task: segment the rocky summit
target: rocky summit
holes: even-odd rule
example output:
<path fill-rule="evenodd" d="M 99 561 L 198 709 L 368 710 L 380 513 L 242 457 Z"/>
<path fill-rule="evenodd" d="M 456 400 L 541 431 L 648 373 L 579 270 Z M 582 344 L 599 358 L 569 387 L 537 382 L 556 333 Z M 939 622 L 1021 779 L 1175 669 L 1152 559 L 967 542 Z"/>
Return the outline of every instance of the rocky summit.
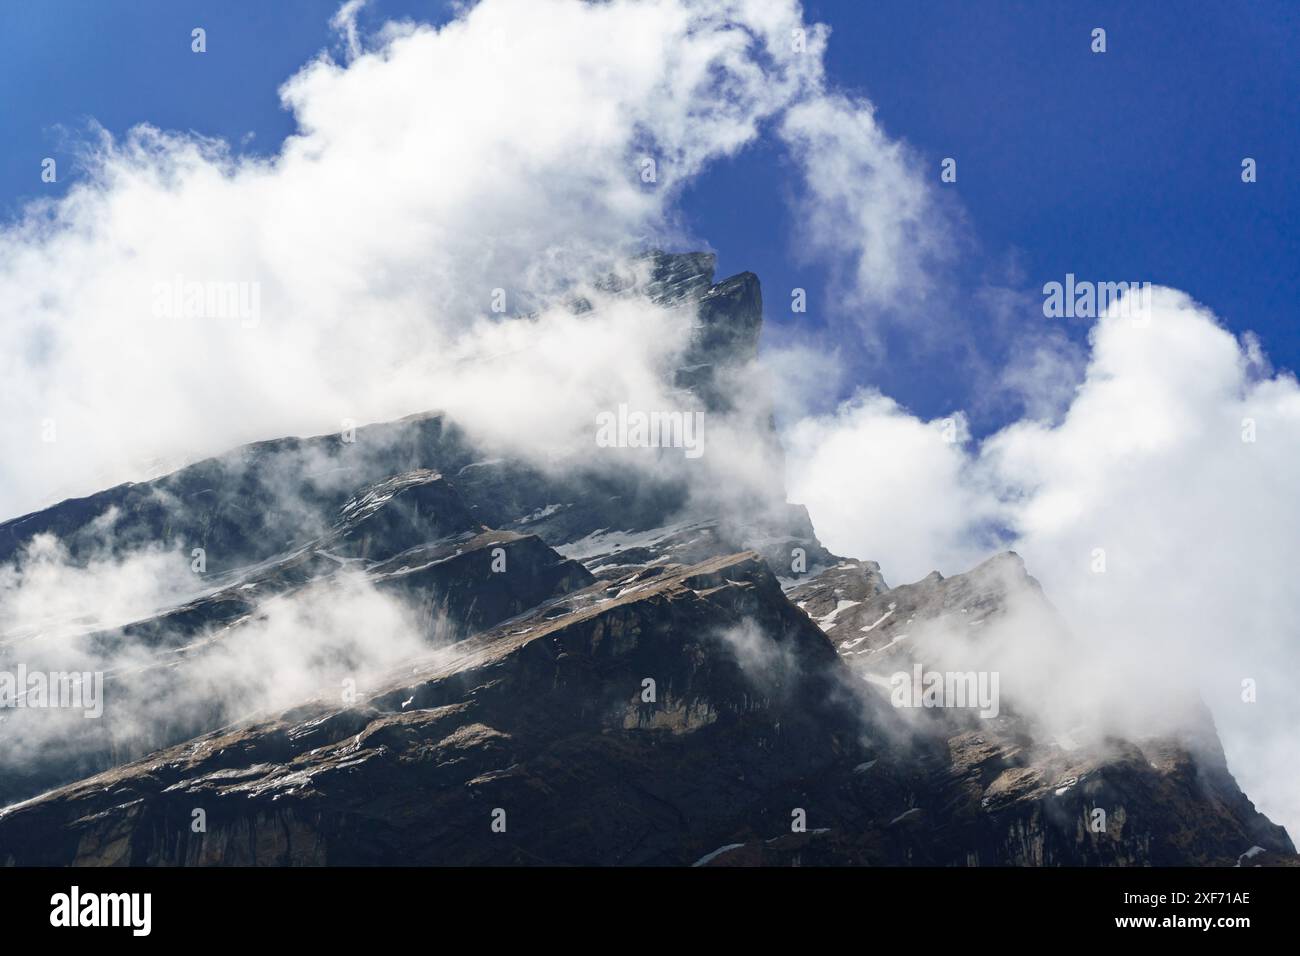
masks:
<path fill-rule="evenodd" d="M 835 556 L 819 543 L 806 510 L 775 495 L 724 508 L 692 485 L 687 461 L 672 469 L 610 467 L 598 460 L 559 470 L 521 459 L 485 457 L 457 423 L 433 412 L 337 435 L 258 442 L 145 483 L 127 484 L 0 524 L 0 562 L 23 561 L 34 541 L 56 538 L 74 565 L 119 561 L 150 547 L 200 561 L 202 589 L 128 620 L 80 625 L 74 620 L 0 634 L 0 668 L 105 661 L 103 718 L 12 708 L 0 720 L 0 860 L 9 865 L 1122 865 L 1295 863 L 1291 838 L 1257 811 L 1232 778 L 1207 711 L 1194 706 L 1184 727 L 1129 739 L 1082 727 L 1048 727 L 1023 687 L 985 683 L 997 634 L 1030 621 L 1043 651 L 1069 653 L 1073 637 L 1016 554 L 1001 554 L 964 574 L 890 587 L 874 562 Z M 748 273 L 715 282 L 711 255 L 651 256 L 638 282 L 609 282 L 613 295 L 643 295 L 693 317 L 693 339 L 667 378 L 698 409 L 751 423 L 757 467 L 778 476 L 784 467 L 768 407 L 730 384 L 756 358 L 762 313 L 759 279 Z M 310 680 L 261 686 L 247 678 L 285 660 L 308 667 Z M 339 632 L 325 644 L 292 642 L 302 632 Z M 959 662 L 932 680 L 927 670 L 938 661 Z"/>

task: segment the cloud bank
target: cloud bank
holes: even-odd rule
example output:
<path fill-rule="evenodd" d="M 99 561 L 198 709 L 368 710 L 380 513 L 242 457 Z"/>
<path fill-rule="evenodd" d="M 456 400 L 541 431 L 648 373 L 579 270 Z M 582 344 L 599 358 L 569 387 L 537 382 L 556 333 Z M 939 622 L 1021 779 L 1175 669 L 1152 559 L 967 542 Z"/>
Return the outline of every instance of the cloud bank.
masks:
<path fill-rule="evenodd" d="M 647 246 L 686 246 L 677 206 L 684 188 L 712 164 L 771 134 L 799 173 L 801 243 L 836 267 L 852 308 L 889 311 L 924 298 L 933 278 L 926 265 L 948 249 L 947 222 L 909 149 L 882 131 L 868 102 L 835 91 L 823 73 L 827 29 L 806 23 L 792 0 L 613 0 L 483 0 L 440 28 L 400 22 L 362 36 L 352 2 L 335 19 L 346 61 L 323 54 L 286 81 L 280 94 L 298 129 L 271 158 L 244 157 L 223 142 L 141 126 L 118 138 L 98 131 L 85 145 L 83 182 L 0 229 L 0 448 L 0 517 L 251 441 L 444 408 L 483 443 L 534 457 L 590 450 L 592 413 L 624 402 L 667 408 L 659 371 L 686 338 L 690 319 L 642 303 L 609 301 L 582 317 L 561 306 L 581 283 Z M 882 394 L 866 390 L 834 414 L 805 418 L 787 409 L 791 499 L 806 501 L 823 540 L 839 553 L 875 558 L 894 582 L 971 566 L 997 547 L 1016 547 L 1088 649 L 1117 672 L 1159 674 L 1201 688 L 1220 722 L 1232 767 L 1267 812 L 1300 826 L 1294 759 L 1297 712 L 1286 683 L 1297 674 L 1296 595 L 1287 578 L 1299 541 L 1300 400 L 1294 378 L 1273 374 L 1250 341 L 1238 341 L 1185 295 L 1163 289 L 1145 329 L 1105 316 L 1096 327 L 1081 387 L 1062 395 L 1061 378 L 1078 363 L 1040 335 L 1004 381 L 1035 415 L 973 445 L 962 420 L 922 422 Z M 145 554 L 122 583 L 69 577 L 49 543 L 45 563 L 4 578 L 0 620 L 36 628 L 46 618 L 32 581 L 71 581 L 109 617 L 162 600 Z M 314 652 L 295 640 L 274 669 L 291 672 Z M 303 634 L 304 615 L 286 610 L 272 624 Z M 368 595 L 343 595 L 349 605 L 379 615 Z M 1257 682 L 1257 703 L 1241 702 L 1243 679 Z"/>
<path fill-rule="evenodd" d="M 0 518 L 165 471 L 245 442 L 294 434 L 320 434 L 429 409 L 444 409 L 488 455 L 510 453 L 551 469 L 592 458 L 595 414 L 619 406 L 672 410 L 681 402 L 663 376 L 689 340 L 692 314 L 603 291 L 597 282 L 647 248 L 697 246 L 678 226 L 678 197 L 709 166 L 774 131 L 806 174 L 808 208 L 830 222 L 857 215 L 848 196 L 820 188 L 825 176 L 848 168 L 884 213 L 852 247 L 854 282 L 888 291 L 909 275 L 914 222 L 889 212 L 890 192 L 914 177 L 864 101 L 848 102 L 827 87 L 821 64 L 828 30 L 807 23 L 791 0 L 614 0 L 482 0 L 440 27 L 390 22 L 370 36 L 358 29 L 358 0 L 349 0 L 333 18 L 342 61 L 325 52 L 286 80 L 279 95 L 297 130 L 269 157 L 246 156 L 222 141 L 142 125 L 118 136 L 92 128 L 78 162 L 85 173 L 62 200 L 34 203 L 0 231 L 0 327 L 9 346 L 0 355 Z M 196 595 L 182 543 L 163 542 L 123 555 L 105 514 L 102 556 L 74 562 L 60 541 L 43 537 L 0 573 L 0 659 L 106 671 L 132 695 L 111 694 L 112 735 L 123 751 L 155 744 L 178 710 L 233 715 L 281 705 L 427 645 L 431 636 L 400 603 L 354 581 L 273 603 L 214 642 L 201 636 L 185 649 L 202 667 L 160 668 L 148 647 L 87 648 L 85 638 Z M 714 508 L 770 491 L 775 480 L 745 421 L 713 421 L 699 490 Z M 67 727 L 10 715 L 2 758 L 10 769 L 61 740 Z M 276 495 L 279 510 L 296 508 L 290 474 Z M 832 137 L 827 117 L 852 123 L 852 137 Z M 746 407 L 754 384 L 741 374 L 734 391 Z M 575 315 L 577 296 L 594 307 Z"/>
<path fill-rule="evenodd" d="M 338 430 L 343 419 L 372 422 L 435 407 L 464 413 L 486 429 L 524 431 L 540 422 L 589 421 L 588 408 L 568 403 L 582 382 L 639 378 L 646 351 L 672 333 L 658 316 L 642 314 L 630 340 L 628 323 L 588 321 L 575 339 L 551 306 L 574 280 L 599 274 L 622 255 L 652 246 L 683 246 L 676 205 L 683 186 L 775 127 L 808 177 L 811 213 L 835 222 L 861 214 L 820 184 L 848 168 L 880 213 L 853 247 L 856 282 L 887 293 L 910 275 L 920 189 L 896 145 L 877 128 L 868 103 L 851 103 L 827 88 L 822 65 L 827 29 L 804 23 L 798 4 L 787 0 L 624 0 L 596 5 L 570 0 L 482 0 L 442 27 L 390 22 L 372 36 L 358 34 L 355 4 L 346 4 L 335 19 L 345 62 L 324 53 L 285 82 L 279 95 L 298 128 L 269 159 L 240 155 L 223 142 L 141 126 L 117 139 L 100 130 L 84 146 L 85 177 L 61 200 L 29 206 L 22 220 L 0 229 L 0 324 L 9 345 L 0 357 L 1 515 L 10 516 L 255 439 Z M 503 330 L 502 317 L 532 313 L 533 322 Z M 889 198 L 902 188 L 907 197 L 898 211 Z"/>
<path fill-rule="evenodd" d="M 1156 288 L 1148 322 L 1110 310 L 1092 329 L 1087 372 L 1060 419 L 1020 420 L 980 442 L 945 442 L 943 422 L 922 422 L 879 394 L 864 392 L 831 415 L 804 420 L 790 432 L 795 448 L 788 475 L 791 496 L 808 504 L 816 527 L 832 551 L 875 558 L 892 584 L 918 579 L 932 569 L 960 572 L 988 554 L 995 539 L 1020 553 L 1077 637 L 1077 667 L 1138 697 L 1167 687 L 1195 690 L 1211 705 L 1233 771 L 1260 807 L 1295 830 L 1300 823 L 1300 777 L 1295 766 L 1300 707 L 1291 689 L 1300 669 L 1300 591 L 1287 583 L 1300 551 L 1300 386 L 1291 374 L 1273 372 L 1249 335 L 1238 339 L 1184 292 Z M 1243 699 L 1243 681 L 1254 682 L 1254 702 Z"/>

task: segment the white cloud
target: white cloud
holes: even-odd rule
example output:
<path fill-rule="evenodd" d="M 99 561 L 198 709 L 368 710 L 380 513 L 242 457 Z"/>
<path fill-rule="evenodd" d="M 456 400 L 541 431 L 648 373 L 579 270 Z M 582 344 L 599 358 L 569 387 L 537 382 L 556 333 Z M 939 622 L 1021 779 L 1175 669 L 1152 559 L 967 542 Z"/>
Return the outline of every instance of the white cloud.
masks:
<path fill-rule="evenodd" d="M 345 43 L 349 59 L 354 59 L 361 54 L 361 43 L 357 23 L 358 14 L 365 6 L 368 0 L 346 0 L 330 21 L 330 25 Z"/>
<path fill-rule="evenodd" d="M 358 34 L 355 2 L 334 19 L 349 54 L 345 65 L 323 56 L 289 79 L 280 92 L 299 129 L 270 159 L 233 156 L 222 143 L 145 127 L 89 144 L 87 181 L 0 231 L 0 448 L 0 517 L 140 475 L 144 461 L 210 454 L 237 443 L 445 407 L 483 441 L 528 453 L 582 450 L 596 411 L 626 400 L 645 407 L 668 406 L 656 371 L 685 338 L 682 316 L 622 301 L 580 318 L 548 306 L 563 284 L 646 244 L 681 245 L 676 204 L 682 188 L 712 163 L 774 129 L 805 177 L 796 214 L 808 249 L 838 262 L 852 304 L 890 307 L 928 290 L 927 262 L 944 251 L 945 218 L 916 157 L 881 130 L 869 103 L 836 94 L 822 76 L 826 30 L 805 26 L 794 0 L 613 0 L 485 0 L 442 28 L 390 23 L 370 38 Z M 1108 317 L 1098 325 L 1085 381 L 1062 418 L 1013 425 L 976 448 L 943 441 L 943 423 L 919 421 L 884 396 L 863 392 L 834 415 L 803 421 L 789 431 L 790 486 L 834 551 L 879 559 L 892 581 L 966 568 L 988 552 L 989 527 L 1001 524 L 1087 647 L 1133 673 L 1156 667 L 1201 688 L 1217 712 L 1234 770 L 1264 807 L 1296 828 L 1295 704 L 1297 593 L 1286 577 L 1300 555 L 1300 394 L 1294 380 L 1261 372 L 1258 350 L 1238 342 L 1185 296 L 1163 290 L 1145 330 Z M 154 316 L 156 285 L 183 281 L 258 283 L 258 318 Z M 1014 380 L 1032 409 L 1060 409 L 1060 381 L 1074 359 L 1036 346 Z M 130 585 L 58 571 L 84 594 L 114 593 L 124 615 L 158 599 L 146 559 L 119 569 Z M 4 582 L 9 615 L 24 622 L 41 610 L 16 576 Z M 490 313 L 494 289 L 506 291 L 508 313 L 539 310 L 533 319 L 503 324 Z M 724 430 L 708 438 L 747 469 L 738 438 Z M 287 610 L 271 624 L 310 635 L 317 624 Z M 1233 701 L 1243 677 L 1259 681 L 1259 704 Z M 290 670 L 314 650 L 307 640 L 276 667 Z M 1106 548 L 1107 574 L 1088 571 L 1093 548 Z M 359 614 L 398 614 L 351 594 Z M 1259 440 L 1241 443 L 1241 418 L 1254 418 Z M 656 159 L 656 183 L 641 182 L 644 157 Z M 791 42 L 806 27 L 806 53 Z M 726 472 L 725 454 L 705 460 Z"/>
<path fill-rule="evenodd" d="M 822 28 L 807 27 L 808 51 L 795 52 L 791 37 L 802 25 L 797 4 L 784 0 L 579 3 L 575 0 L 484 0 L 442 28 L 389 23 L 371 38 L 357 34 L 356 3 L 345 4 L 334 21 L 349 51 L 346 65 L 322 55 L 287 81 L 280 93 L 299 130 L 268 160 L 234 155 L 220 142 L 141 126 L 118 140 L 102 132 L 86 149 L 87 177 L 58 202 L 32 207 L 24 221 L 0 229 L 0 322 L 9 346 L 0 358 L 1 513 L 7 515 L 143 474 L 143 462 L 204 455 L 250 439 L 338 429 L 341 419 L 384 419 L 452 403 L 481 340 L 509 336 L 519 348 L 541 348 L 553 334 L 550 315 L 533 332 L 494 333 L 487 323 L 495 289 L 505 291 L 507 313 L 539 309 L 562 284 L 646 244 L 680 245 L 674 205 L 682 187 L 709 164 L 755 140 L 763 123 L 795 103 L 822 97 Z M 156 298 L 179 277 L 182 283 L 240 283 L 257 294 L 258 315 L 156 316 Z M 503 415 L 526 404 L 540 418 L 560 369 L 518 363 L 528 375 L 496 396 Z M 643 361 L 638 348 L 667 334 L 652 327 L 625 348 L 621 366 Z M 595 363 L 578 348 L 564 360 L 595 374 Z M 586 419 L 586 409 L 550 405 L 552 416 Z M 641 181 L 645 157 L 656 160 L 656 182 Z"/>
<path fill-rule="evenodd" d="M 846 405 L 835 419 L 809 420 L 791 430 L 794 443 L 812 455 L 814 473 L 792 472 L 792 494 L 806 502 L 816 526 L 834 551 L 879 560 L 892 584 L 918 578 L 929 561 L 946 573 L 962 570 L 988 551 L 978 524 L 982 516 L 1007 527 L 1006 545 L 1019 552 L 1078 637 L 1078 666 L 1135 696 L 1188 687 L 1201 693 L 1214 712 L 1232 768 L 1248 794 L 1294 832 L 1300 828 L 1300 776 L 1295 769 L 1300 711 L 1292 686 L 1300 671 L 1300 591 L 1288 583 L 1300 560 L 1300 388 L 1293 376 L 1270 374 L 1253 340 L 1238 341 L 1205 309 L 1180 291 L 1155 289 L 1149 324 L 1112 312 L 1097 322 L 1084 382 L 1058 424 L 1026 420 L 1007 427 L 978 446 L 948 447 L 932 439 L 932 428 L 876 395 Z M 1242 703 L 1241 682 L 1249 677 L 1258 684 L 1258 702 Z M 1105 573 L 1094 573 L 1094 549 L 1105 549 Z M 1255 442 L 1242 441 L 1248 419 L 1254 422 Z"/>
<path fill-rule="evenodd" d="M 693 245 L 678 229 L 677 197 L 708 165 L 753 143 L 790 112 L 818 142 L 809 188 L 846 166 L 893 189 L 909 181 L 887 139 L 865 118 L 854 136 L 829 140 L 811 124 L 823 99 L 848 122 L 870 105 L 843 101 L 825 88 L 822 61 L 827 30 L 804 24 L 795 0 L 482 0 L 440 28 L 393 22 L 366 36 L 358 25 L 362 2 L 348 0 L 332 19 L 346 62 L 322 54 L 286 81 L 280 93 L 297 129 L 270 158 L 241 156 L 219 141 L 141 126 L 118 138 L 94 129 L 80 163 L 87 175 L 62 200 L 30 206 L 22 220 L 0 228 L 0 408 L 0 519 L 255 440 L 338 430 L 347 419 L 361 423 L 443 408 L 488 450 L 519 454 L 553 467 L 592 454 L 595 413 L 624 403 L 651 410 L 678 405 L 662 374 L 687 339 L 691 316 L 580 286 L 634 250 Z M 213 687 L 181 689 L 225 701 L 235 710 L 284 703 L 320 683 L 322 657 L 372 665 L 411 651 L 420 637 L 400 605 L 359 585 L 274 604 L 211 650 Z M 56 541 L 44 541 L 22 561 L 0 569 L 0 637 L 8 654 L 72 660 L 84 632 L 135 618 L 192 593 L 191 575 L 176 543 L 82 566 L 68 561 Z M 744 413 L 732 421 L 709 418 L 695 500 L 758 520 L 774 475 Z M 891 261 L 908 250 L 892 238 L 874 249 L 863 281 L 906 274 Z M 129 645 L 90 663 L 110 669 L 146 667 L 149 649 Z M 163 688 L 156 709 L 121 719 L 144 732 L 174 704 L 173 689 Z M 735 382 L 738 406 L 763 418 L 750 375 Z M 575 282 L 597 309 L 576 317 L 562 306 Z M 384 639 L 354 647 L 357 620 Z M 813 160 L 802 139 L 791 137 L 797 163 Z M 642 180 L 647 157 L 655 162 L 653 183 Z"/>
<path fill-rule="evenodd" d="M 841 279 L 848 304 L 875 307 L 921 304 L 929 290 L 931 261 L 949 251 L 950 223 L 921 167 L 922 160 L 902 142 L 890 138 L 877 122 L 872 104 L 837 94 L 808 100 L 790 109 L 782 119 L 781 133 L 803 165 L 804 191 L 796 203 L 795 218 L 804 251 L 827 259 L 842 271 Z"/>
<path fill-rule="evenodd" d="M 831 415 L 805 419 L 793 425 L 783 437 L 788 452 L 786 481 L 791 499 L 808 505 L 821 540 L 834 552 L 880 560 L 886 577 L 896 583 L 918 579 L 936 568 L 965 569 L 988 553 L 978 540 L 978 527 L 993 511 L 967 474 L 969 463 L 960 443 L 967 431 L 962 416 L 923 422 L 878 392 L 864 390 Z"/>
<path fill-rule="evenodd" d="M 66 666 L 78 636 L 128 624 L 167 604 L 198 595 L 197 577 L 189 571 L 188 557 L 160 543 L 118 559 L 106 554 L 95 555 L 82 565 L 72 563 L 60 541 L 49 534 L 36 536 L 25 548 L 19 560 L 0 566 L 0 649 L 17 653 L 26 650 L 29 638 L 39 635 L 46 666 Z"/>

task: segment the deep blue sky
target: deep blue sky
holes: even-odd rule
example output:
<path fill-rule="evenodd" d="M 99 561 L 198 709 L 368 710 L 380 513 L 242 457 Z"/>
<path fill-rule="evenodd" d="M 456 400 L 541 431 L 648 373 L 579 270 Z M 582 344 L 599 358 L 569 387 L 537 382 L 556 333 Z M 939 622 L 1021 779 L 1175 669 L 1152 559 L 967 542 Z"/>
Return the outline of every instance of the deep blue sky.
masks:
<path fill-rule="evenodd" d="M 872 99 L 886 131 L 909 142 L 937 174 L 940 157 L 957 157 L 960 181 L 950 186 L 965 211 L 970 243 L 945 278 L 958 292 L 954 319 L 978 329 L 987 319 L 963 295 L 989 280 L 1032 291 L 1070 271 L 1083 278 L 1145 280 L 1182 288 L 1209 306 L 1235 331 L 1254 330 L 1277 366 L 1300 368 L 1300 244 L 1294 224 L 1300 215 L 1300 56 L 1300 4 L 1293 2 L 1209 3 L 930 2 L 926 0 L 807 0 L 807 17 L 832 25 L 828 67 L 834 84 Z M 253 151 L 271 152 L 292 126 L 275 93 L 281 82 L 330 41 L 328 25 L 336 0 L 45 0 L 0 5 L 0 213 L 9 218 L 23 199 L 51 193 L 38 179 L 42 156 L 67 157 L 65 129 L 80 132 L 91 117 L 117 134 L 142 121 L 241 141 L 251 130 Z M 687 223 L 718 250 L 723 274 L 750 268 L 763 278 L 772 330 L 787 339 L 801 330 L 788 309 L 790 287 L 807 287 L 816 308 L 799 322 L 851 330 L 825 293 L 825 274 L 793 262 L 787 190 L 793 173 L 777 151 L 761 145 L 711 171 L 686 196 Z M 904 335 L 886 367 L 861 373 L 924 416 L 978 404 L 969 382 L 910 350 Z M 373 0 L 362 25 L 395 16 L 445 20 L 449 4 L 416 0 Z M 201 58 L 189 52 L 189 30 L 197 24 L 208 28 L 209 53 Z M 1091 54 L 1088 34 L 1095 25 L 1108 30 L 1108 53 Z M 1258 160 L 1259 182 L 1242 185 L 1239 162 L 1247 155 Z M 977 417 L 977 432 L 999 425 L 997 412 Z M 62 162 L 60 190 L 77 174 Z"/>

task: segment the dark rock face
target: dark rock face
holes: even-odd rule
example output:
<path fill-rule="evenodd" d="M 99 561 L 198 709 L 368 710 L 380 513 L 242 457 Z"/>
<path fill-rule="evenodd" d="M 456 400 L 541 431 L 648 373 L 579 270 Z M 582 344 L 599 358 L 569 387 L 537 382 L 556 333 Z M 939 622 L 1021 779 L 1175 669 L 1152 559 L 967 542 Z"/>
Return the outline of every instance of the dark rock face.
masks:
<path fill-rule="evenodd" d="M 577 592 L 561 603 L 423 657 L 371 690 L 365 706 L 350 709 L 316 702 L 268 723 L 215 733 L 6 813 L 4 849 L 16 862 L 141 863 L 690 863 L 746 820 L 756 834 L 786 825 L 794 793 L 817 791 L 834 768 L 862 756 L 857 710 L 839 684 L 838 661 L 822 633 L 784 600 L 774 576 L 750 553 Z M 728 631 L 756 627 L 770 643 L 770 658 L 749 653 Z M 206 809 L 209 832 L 194 835 L 187 822 L 195 808 Z M 21 832 L 62 835 L 61 846 L 22 841 Z M 505 833 L 493 833 L 493 810 L 505 810 Z"/>
<path fill-rule="evenodd" d="M 439 416 L 420 415 L 397 422 L 356 429 L 355 441 L 344 441 L 345 434 L 261 442 L 194 464 L 155 481 L 124 485 L 84 498 L 64 502 L 45 510 L 0 524 L 0 561 L 11 559 L 36 533 L 55 533 L 75 559 L 86 559 L 106 549 L 117 555 L 148 544 L 179 544 L 187 554 L 194 546 L 206 549 L 211 573 L 237 569 L 287 551 L 323 533 L 348 499 L 362 487 L 406 472 L 473 460 L 458 431 L 446 427 Z M 292 509 L 278 507 L 286 499 L 295 503 Z"/>
<path fill-rule="evenodd" d="M 1011 552 L 995 556 L 968 572 L 945 579 L 935 571 L 920 582 L 891 588 L 886 585 L 875 561 L 843 561 L 791 589 L 788 597 L 815 619 L 851 666 L 870 673 L 886 673 L 909 668 L 915 661 L 926 661 L 935 638 L 959 633 L 961 642 L 976 645 L 1010 613 L 1031 617 L 1040 642 L 1063 646 L 1070 639 L 1035 579 L 1028 575 L 1019 556 Z"/>
<path fill-rule="evenodd" d="M 340 550 L 349 557 L 376 560 L 394 556 L 410 548 L 458 534 L 485 530 L 456 490 L 439 473 L 429 470 L 416 470 L 374 483 L 349 499 L 340 510 L 334 531 Z"/>
<path fill-rule="evenodd" d="M 1031 613 L 1049 643 L 1071 639 L 1017 556 L 1001 555 L 965 574 L 890 588 L 873 562 L 841 559 L 820 546 L 805 510 L 782 500 L 757 502 L 750 515 L 700 513 L 682 483 L 593 467 L 557 477 L 518 461 L 482 460 L 467 437 L 439 415 L 422 415 L 337 436 L 263 442 L 196 464 L 154 482 L 123 486 L 0 525 L 0 561 L 14 558 L 35 533 L 58 534 L 75 561 L 151 545 L 207 549 L 211 572 L 204 592 L 117 627 L 80 636 L 80 648 L 107 659 L 129 647 L 134 665 L 107 674 L 105 718 L 83 722 L 43 758 L 5 763 L 0 794 L 0 862 L 15 865 L 595 864 L 600 865 L 1157 865 L 1295 861 L 1295 846 L 1235 786 L 1207 712 L 1181 733 L 1154 740 L 1059 740 L 1011 705 L 992 720 L 949 711 L 898 712 L 881 682 L 935 652 L 938 630 L 976 648 L 1001 621 Z M 315 607 L 351 581 L 413 612 L 422 645 L 341 693 L 332 678 L 277 709 L 211 689 L 200 677 L 281 603 Z M 762 298 L 750 273 L 714 284 L 712 255 L 651 256 L 646 295 L 696 312 L 696 336 L 675 376 L 709 410 L 749 416 L 780 467 L 767 409 L 735 407 L 729 377 L 757 352 Z M 38 645 L 42 635 L 0 635 L 0 669 Z M 167 701 L 166 718 L 140 728 L 119 716 L 154 701 Z M 0 764 L 5 738 L 33 725 L 0 722 Z"/>
<path fill-rule="evenodd" d="M 325 558 L 311 562 L 312 576 L 300 555 L 292 559 L 294 575 L 277 566 L 250 581 L 115 632 L 90 635 L 86 640 L 107 656 L 118 646 L 147 646 L 155 653 L 150 665 L 108 673 L 105 678 L 106 715 L 100 720 L 77 719 L 65 722 L 57 750 L 50 750 L 42 761 L 21 764 L 0 778 L 0 799 L 9 802 L 198 735 L 239 716 L 244 700 L 204 677 L 214 659 L 220 660 L 224 644 L 261 619 L 261 605 L 269 599 L 295 598 L 307 603 L 328 598 L 340 564 Z M 589 585 L 594 579 L 579 563 L 564 559 L 534 536 L 490 531 L 414 548 L 372 567 L 365 576 L 378 593 L 399 595 L 404 605 L 421 611 L 420 620 L 430 643 L 459 639 Z M 19 712 L 11 718 L 7 733 L 18 734 L 47 713 Z M 159 714 L 155 701 L 167 701 L 167 719 L 141 729 L 139 720 L 118 715 Z M 500 574 L 491 570 L 495 563 L 508 569 Z"/>
<path fill-rule="evenodd" d="M 489 531 L 473 537 L 455 539 L 439 546 L 418 546 L 372 568 L 369 575 L 380 591 L 396 590 L 420 606 L 435 606 L 452 628 L 452 637 L 463 637 L 534 608 L 544 602 L 587 586 L 595 579 L 580 563 L 563 558 L 533 535 Z"/>

